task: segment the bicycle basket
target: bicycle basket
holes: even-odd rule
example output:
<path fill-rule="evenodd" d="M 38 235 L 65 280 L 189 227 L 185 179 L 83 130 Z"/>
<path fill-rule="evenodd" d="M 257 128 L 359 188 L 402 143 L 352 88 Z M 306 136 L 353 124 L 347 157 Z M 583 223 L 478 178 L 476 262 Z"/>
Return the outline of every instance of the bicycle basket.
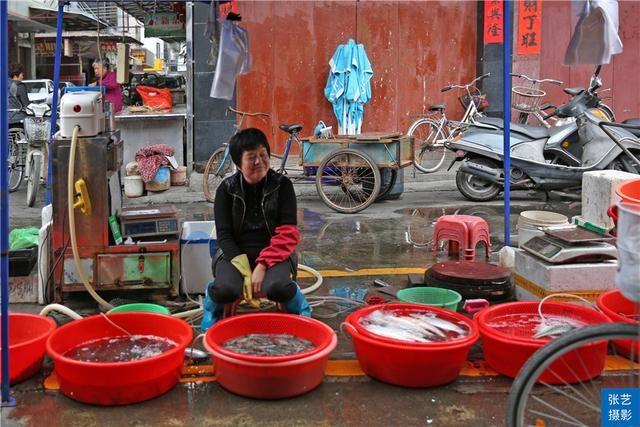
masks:
<path fill-rule="evenodd" d="M 30 143 L 37 142 L 45 142 L 49 140 L 50 134 L 50 119 L 46 117 L 41 118 L 35 117 L 27 117 L 24 121 L 24 128 L 26 136 Z"/>
<path fill-rule="evenodd" d="M 517 111 L 521 112 L 530 113 L 538 111 L 541 99 L 547 94 L 543 91 L 532 87 L 514 86 L 512 89 L 512 108 Z"/>
<path fill-rule="evenodd" d="M 484 94 L 475 94 L 472 96 L 473 102 L 475 103 L 477 111 L 482 111 L 489 107 L 489 103 Z M 458 98 L 464 109 L 468 108 L 470 101 L 470 97 L 467 93 Z"/>

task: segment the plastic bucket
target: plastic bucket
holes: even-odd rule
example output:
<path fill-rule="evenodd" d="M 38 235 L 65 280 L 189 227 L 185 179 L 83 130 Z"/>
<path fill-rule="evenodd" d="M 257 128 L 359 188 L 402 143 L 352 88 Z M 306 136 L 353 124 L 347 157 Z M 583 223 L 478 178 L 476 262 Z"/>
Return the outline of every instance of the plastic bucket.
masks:
<path fill-rule="evenodd" d="M 128 312 L 147 312 L 168 315 L 170 315 L 170 310 L 163 306 L 155 304 L 147 303 L 132 303 L 118 306 L 108 311 L 109 314 L 113 313 Z"/>
<path fill-rule="evenodd" d="M 397 294 L 398 299 L 403 302 L 413 303 L 445 308 L 450 310 L 457 311 L 458 305 L 462 299 L 461 295 L 457 292 L 449 289 L 429 287 L 414 287 L 400 290 Z"/>
<path fill-rule="evenodd" d="M 621 293 L 619 289 L 615 289 L 602 294 L 597 298 L 597 305 L 611 321 L 616 322 L 637 323 L 640 331 L 640 320 L 638 304 L 628 299 Z M 623 356 L 629 358 L 633 354 L 636 361 L 640 360 L 640 341 L 624 340 L 614 340 L 613 342 L 616 349 Z"/>
<path fill-rule="evenodd" d="M 447 310 L 410 304 L 389 304 L 363 308 L 349 315 L 343 325 L 345 330 L 352 338 L 355 351 L 360 365 L 364 372 L 371 377 L 384 382 L 400 386 L 419 388 L 440 386 L 455 380 L 466 363 L 468 352 L 479 336 L 478 330 L 474 323 L 462 315 Z M 458 340 L 436 343 L 421 343 L 393 342 L 389 339 L 379 339 L 372 333 L 365 334 L 360 332 L 354 324 L 359 326 L 360 317 L 380 308 L 395 310 L 417 310 L 437 312 L 439 316 L 446 316 L 457 320 L 466 323 L 470 330 L 469 335 Z"/>
<path fill-rule="evenodd" d="M 297 315 L 276 313 L 256 313 L 232 317 L 218 322 L 206 332 L 204 343 L 205 347 L 212 355 L 217 380 L 223 388 L 240 395 L 260 399 L 280 399 L 303 394 L 317 387 L 324 380 L 324 370 L 329 355 L 337 345 L 337 338 L 333 330 L 322 322 Z M 252 333 L 289 334 L 314 342 L 315 348 L 306 352 L 286 356 L 264 357 L 235 353 L 222 347 L 225 341 Z"/>
<path fill-rule="evenodd" d="M 626 182 L 618 186 L 615 193 L 619 196 L 621 201 L 627 203 L 640 204 L 640 179 L 630 181 Z"/>
<path fill-rule="evenodd" d="M 186 171 L 187 171 L 186 166 L 180 166 L 175 169 L 171 169 L 170 174 L 170 181 L 172 186 L 181 186 L 185 185 L 187 177 Z"/>
<path fill-rule="evenodd" d="M 171 183 L 170 180 L 170 169 L 166 166 L 161 166 L 158 170 L 153 180 L 146 183 L 145 186 L 146 190 L 156 192 L 164 191 L 170 188 Z"/>
<path fill-rule="evenodd" d="M 617 241 L 618 257 L 618 271 L 616 275 L 616 285 L 626 297 L 634 301 L 640 301 L 640 205 L 621 202 L 618 205 Z"/>
<path fill-rule="evenodd" d="M 78 361 L 64 356 L 67 351 L 87 341 L 124 335 L 122 331 L 114 326 L 100 315 L 87 317 L 67 324 L 57 329 L 49 338 L 46 345 L 47 352 L 55 363 L 55 371 L 62 391 L 66 396 L 82 402 L 100 405 L 121 405 L 144 401 L 160 395 L 171 389 L 181 377 L 185 348 L 191 343 L 193 335 L 191 326 L 182 320 L 171 316 L 141 312 L 125 312 L 110 314 L 108 319 L 133 334 L 165 337 L 177 343 L 177 347 L 156 356 L 140 360 L 115 363 L 102 363 Z"/>
<path fill-rule="evenodd" d="M 538 315 L 538 308 L 539 302 L 514 302 L 501 304 L 485 309 L 478 314 L 477 321 L 483 345 L 483 350 L 486 362 L 492 369 L 511 378 L 515 378 L 522 367 L 532 355 L 550 341 L 550 338 L 533 339 L 531 329 L 525 329 L 519 326 L 515 326 L 507 332 L 495 328 L 491 326 L 492 321 L 509 315 Z M 567 353 L 551 365 L 540 377 L 540 381 L 555 384 L 572 383 L 590 380 L 602 373 L 606 357 L 607 341 L 601 343 L 589 344 Z M 562 316 L 572 318 L 588 324 L 598 324 L 610 322 L 608 318 L 603 314 L 593 309 L 570 303 L 554 302 L 545 302 L 543 306 L 543 314 Z"/>
<path fill-rule="evenodd" d="M 9 354 L 10 358 L 9 369 L 9 378 L 10 384 L 15 384 L 25 380 L 32 376 L 40 370 L 42 366 L 43 359 L 45 355 L 45 345 L 48 337 L 56 329 L 56 322 L 50 318 L 33 314 L 17 313 L 9 313 Z"/>
<path fill-rule="evenodd" d="M 539 228 L 544 227 L 555 226 L 568 224 L 568 218 L 564 215 L 553 212 L 543 211 L 535 211 L 523 211 L 519 216 L 517 224 L 518 236 L 518 247 L 520 247 L 531 238 L 546 234 Z"/>
<path fill-rule="evenodd" d="M 131 198 L 139 197 L 143 195 L 144 189 L 144 185 L 141 176 L 137 175 L 130 176 L 124 176 L 124 189 L 126 197 Z"/>

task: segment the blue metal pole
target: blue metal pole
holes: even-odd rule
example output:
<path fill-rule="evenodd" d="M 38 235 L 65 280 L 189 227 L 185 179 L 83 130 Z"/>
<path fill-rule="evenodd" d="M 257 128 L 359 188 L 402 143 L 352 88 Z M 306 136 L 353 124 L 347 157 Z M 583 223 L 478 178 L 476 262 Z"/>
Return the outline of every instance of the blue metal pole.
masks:
<path fill-rule="evenodd" d="M 56 127 L 58 112 L 60 71 L 61 66 L 62 46 L 63 15 L 64 11 L 65 1 L 59 0 L 58 5 L 56 40 L 55 55 L 54 74 L 54 88 L 52 104 L 51 119 L 51 125 L 49 147 L 48 166 L 46 204 L 51 203 L 52 167 L 52 156 L 53 150 L 52 143 Z"/>
<path fill-rule="evenodd" d="M 9 300 L 8 255 L 9 247 L 8 243 L 9 221 L 8 168 L 7 169 L 8 157 L 8 88 L 7 82 L 8 58 L 8 16 L 7 1 L 0 0 L 0 68 L 3 82 L 0 86 L 0 200 L 0 294 L 1 302 L 0 306 L 1 338 L 1 359 L 2 363 L 1 376 L 1 406 L 10 405 L 14 402 L 10 395 L 9 372 Z"/>
<path fill-rule="evenodd" d="M 504 238 L 506 247 L 510 245 L 510 144 L 511 99 L 511 64 L 512 42 L 511 11 L 511 0 L 505 0 L 503 13 L 504 25 L 503 64 L 503 98 L 504 120 L 503 150 L 504 154 Z"/>

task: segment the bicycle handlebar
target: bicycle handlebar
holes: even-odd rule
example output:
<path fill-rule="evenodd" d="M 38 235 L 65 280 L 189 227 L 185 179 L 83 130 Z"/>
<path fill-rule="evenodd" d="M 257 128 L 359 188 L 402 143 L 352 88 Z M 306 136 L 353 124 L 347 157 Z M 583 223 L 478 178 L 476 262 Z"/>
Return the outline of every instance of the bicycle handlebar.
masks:
<path fill-rule="evenodd" d="M 239 114 L 245 116 L 259 116 L 270 117 L 270 114 L 261 112 L 252 113 L 248 112 L 246 112 L 234 109 L 234 108 L 230 106 L 229 105 L 228 110 L 236 114 Z"/>
<path fill-rule="evenodd" d="M 466 89 L 472 86 L 478 81 L 480 81 L 490 77 L 491 73 L 488 73 L 477 77 L 469 83 L 468 84 L 460 85 L 448 85 L 441 89 L 441 92 L 445 92 L 450 90 L 453 88 Z"/>
<path fill-rule="evenodd" d="M 523 74 L 519 74 L 511 73 L 510 75 L 513 77 L 523 78 L 532 82 L 537 83 L 550 83 L 559 86 L 563 84 L 563 82 L 558 80 L 552 79 L 535 79 L 527 76 Z"/>

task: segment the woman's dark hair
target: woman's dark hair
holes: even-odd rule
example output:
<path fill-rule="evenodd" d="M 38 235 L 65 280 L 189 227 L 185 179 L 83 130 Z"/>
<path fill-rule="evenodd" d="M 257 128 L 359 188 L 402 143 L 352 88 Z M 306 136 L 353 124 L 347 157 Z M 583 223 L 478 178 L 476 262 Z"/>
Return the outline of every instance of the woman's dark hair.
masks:
<path fill-rule="evenodd" d="M 25 69 L 23 65 L 19 63 L 12 63 L 9 68 L 9 73 L 8 78 L 13 78 L 14 76 L 18 76 L 22 73 L 24 73 Z"/>
<path fill-rule="evenodd" d="M 270 147 L 266 136 L 260 129 L 254 128 L 248 128 L 242 130 L 231 137 L 230 142 L 230 154 L 233 161 L 238 167 L 241 165 L 242 154 L 246 151 L 251 151 L 257 149 L 262 146 L 266 148 L 268 154 L 270 155 Z"/>

